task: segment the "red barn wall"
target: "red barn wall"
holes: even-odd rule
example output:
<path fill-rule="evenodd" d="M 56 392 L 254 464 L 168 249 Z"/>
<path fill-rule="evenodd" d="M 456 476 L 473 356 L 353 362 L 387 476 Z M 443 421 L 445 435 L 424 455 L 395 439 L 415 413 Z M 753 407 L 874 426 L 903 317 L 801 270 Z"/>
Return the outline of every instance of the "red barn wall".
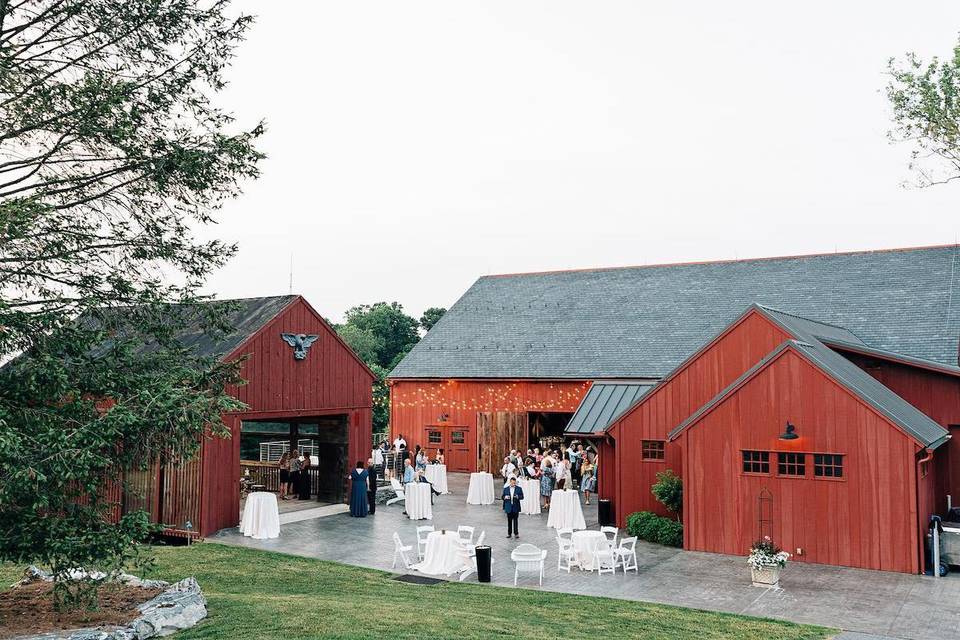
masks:
<path fill-rule="evenodd" d="M 391 439 L 403 433 L 411 451 L 418 444 L 425 446 L 425 426 L 438 424 L 439 416 L 446 414 L 447 418 L 444 424 L 451 427 L 464 427 L 467 432 L 472 465 L 468 470 L 476 472 L 477 450 L 477 412 L 574 412 L 592 382 L 581 380 L 535 380 L 474 380 L 464 379 L 442 380 L 412 380 L 398 379 L 391 381 L 390 391 L 391 411 L 390 425 Z"/>
<path fill-rule="evenodd" d="M 685 467 L 684 544 L 686 549 L 743 555 L 759 534 L 758 496 L 764 486 L 773 493 L 772 538 L 788 552 L 804 551 L 792 560 L 914 573 L 919 571 L 916 457 L 920 447 L 908 437 L 792 350 L 788 350 L 680 435 Z M 844 454 L 844 480 L 813 479 L 812 456 L 807 456 L 807 478 L 777 477 L 776 451 Z M 762 476 L 742 473 L 741 450 L 771 451 L 771 475 Z M 800 439 L 786 442 L 778 438 L 788 420 L 796 426 Z"/>
<path fill-rule="evenodd" d="M 924 513 L 945 513 L 948 495 L 952 496 L 954 505 L 960 506 L 960 445 L 956 438 L 960 433 L 960 377 L 884 360 L 879 360 L 855 353 L 841 352 L 845 356 L 904 399 L 950 431 L 954 438 L 936 449 L 932 460 L 924 466 L 928 476 L 920 479 L 921 493 L 921 514 L 920 529 L 926 531 L 927 522 Z"/>
<path fill-rule="evenodd" d="M 635 511 L 651 511 L 667 516 L 665 508 L 653 497 L 650 486 L 656 482 L 656 472 L 670 469 L 679 475 L 683 474 L 680 452 L 676 443 L 667 443 L 664 461 L 643 461 L 641 453 L 641 440 L 666 440 L 668 433 L 676 427 L 738 377 L 791 336 L 756 311 L 751 311 L 716 338 L 700 353 L 688 361 L 656 387 L 638 404 L 611 426 L 611 434 L 616 439 L 617 475 L 614 502 L 618 525 L 625 526 L 626 516 Z"/>

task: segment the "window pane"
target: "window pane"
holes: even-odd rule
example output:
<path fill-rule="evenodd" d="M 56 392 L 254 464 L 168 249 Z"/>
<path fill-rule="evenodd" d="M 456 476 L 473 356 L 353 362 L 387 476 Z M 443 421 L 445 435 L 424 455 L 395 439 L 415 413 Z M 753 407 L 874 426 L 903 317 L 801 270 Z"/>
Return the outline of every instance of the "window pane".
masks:
<path fill-rule="evenodd" d="M 843 456 L 840 454 L 814 454 L 814 476 L 828 478 L 843 478 Z"/>
<path fill-rule="evenodd" d="M 642 440 L 642 458 L 645 460 L 663 460 L 665 457 L 665 445 L 664 441 L 652 440 Z"/>
<path fill-rule="evenodd" d="M 795 476 L 800 477 L 805 476 L 805 454 L 799 453 L 778 453 L 778 475 L 789 476 Z"/>
<path fill-rule="evenodd" d="M 428 431 L 428 442 L 432 444 L 438 444 L 442 442 L 441 431 Z"/>
<path fill-rule="evenodd" d="M 463 431 L 452 431 L 451 434 L 451 442 L 455 444 L 463 444 L 465 440 Z"/>
<path fill-rule="evenodd" d="M 745 451 L 742 451 L 742 469 L 744 473 L 757 473 L 768 474 L 770 470 L 769 467 L 769 452 L 761 451 Z"/>

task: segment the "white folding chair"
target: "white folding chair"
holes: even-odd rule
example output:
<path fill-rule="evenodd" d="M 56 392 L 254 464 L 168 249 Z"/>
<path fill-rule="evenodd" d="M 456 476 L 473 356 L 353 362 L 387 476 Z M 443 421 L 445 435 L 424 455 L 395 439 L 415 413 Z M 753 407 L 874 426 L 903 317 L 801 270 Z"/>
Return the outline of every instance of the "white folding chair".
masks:
<path fill-rule="evenodd" d="M 473 545 L 473 538 L 475 529 L 471 526 L 463 525 L 459 525 L 457 531 L 458 537 L 463 544 L 469 545 Z"/>
<path fill-rule="evenodd" d="M 391 568 L 395 567 L 398 556 L 399 556 L 404 566 L 404 568 L 409 569 L 412 564 L 406 554 L 412 550 L 412 546 L 404 545 L 403 544 L 398 533 L 394 531 L 393 536 L 395 547 L 395 551 Z"/>
<path fill-rule="evenodd" d="M 518 578 L 520 573 L 528 573 L 539 574 L 539 584 L 542 586 L 544 563 L 547 554 L 547 550 L 542 550 L 531 544 L 525 543 L 518 546 L 511 554 L 511 558 L 515 563 L 515 577 L 514 584 L 517 585 Z"/>
<path fill-rule="evenodd" d="M 399 502 L 403 502 L 405 506 L 405 494 L 403 486 L 397 479 L 391 478 L 390 482 L 391 486 L 395 493 L 397 497 L 389 499 L 386 503 L 386 506 Z"/>
<path fill-rule="evenodd" d="M 562 538 L 558 534 L 558 562 L 557 567 L 558 571 L 562 569 L 570 573 L 571 568 L 578 565 L 578 561 L 576 557 L 576 553 L 571 540 Z"/>
<path fill-rule="evenodd" d="M 423 561 L 427 542 L 427 535 L 435 530 L 433 526 L 429 525 L 418 526 L 416 530 L 417 534 L 418 550 L 418 559 Z"/>
<path fill-rule="evenodd" d="M 638 563 L 635 548 L 637 541 L 637 537 L 634 536 L 621 539 L 620 544 L 616 551 L 617 558 L 623 569 L 624 573 L 631 569 L 638 573 Z"/>
<path fill-rule="evenodd" d="M 604 573 L 610 573 L 615 574 L 617 563 L 617 556 L 614 549 L 608 543 L 601 543 L 594 553 L 594 563 L 598 572 L 598 576 Z"/>
<path fill-rule="evenodd" d="M 617 540 L 619 531 L 617 527 L 605 526 L 601 526 L 600 531 L 603 533 L 607 540 L 614 549 L 616 549 L 618 545 Z"/>
<path fill-rule="evenodd" d="M 558 538 L 572 543 L 573 528 L 560 528 L 555 531 Z"/>

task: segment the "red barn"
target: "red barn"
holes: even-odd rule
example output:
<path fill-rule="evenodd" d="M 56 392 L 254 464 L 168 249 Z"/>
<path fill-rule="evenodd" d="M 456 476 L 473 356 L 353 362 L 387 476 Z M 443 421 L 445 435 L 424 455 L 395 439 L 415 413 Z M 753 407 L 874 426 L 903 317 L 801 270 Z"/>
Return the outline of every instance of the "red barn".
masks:
<path fill-rule="evenodd" d="M 923 537 L 930 515 L 941 512 L 946 503 L 944 487 L 935 480 L 946 469 L 949 431 L 828 345 L 841 344 L 888 357 L 884 351 L 871 349 L 844 330 L 762 308 L 753 308 L 737 324 L 742 327 L 751 319 L 757 331 L 761 317 L 789 336 L 684 419 L 668 436 L 667 448 L 680 458 L 684 481 L 684 547 L 689 549 L 741 554 L 761 535 L 770 535 L 794 555 L 796 560 L 916 573 L 923 567 Z M 960 368 L 909 358 L 919 369 L 953 387 L 953 396 L 942 400 L 960 410 Z M 713 350 L 734 350 L 724 343 L 736 332 L 728 331 L 713 346 Z M 709 348 L 694 358 L 708 357 Z M 620 427 L 629 429 L 629 416 Z"/>
<path fill-rule="evenodd" d="M 146 472 L 129 472 L 127 478 L 131 490 L 123 496 L 123 509 L 148 509 L 154 522 L 165 523 L 171 531 L 182 531 L 189 521 L 194 531 L 204 536 L 239 522 L 241 459 L 267 484 L 276 483 L 276 459 L 289 447 L 298 447 L 318 457 L 320 464 L 312 470 L 312 495 L 324 503 L 344 500 L 344 477 L 355 460 L 368 458 L 372 437 L 372 384 L 375 376 L 316 311 L 301 296 L 280 296 L 229 301 L 234 306 L 227 319 L 232 330 L 224 335 L 212 335 L 197 327 L 184 331 L 179 341 L 202 355 L 211 355 L 229 361 L 244 357 L 241 374 L 248 384 L 232 390 L 232 394 L 248 406 L 244 411 L 222 416 L 232 438 L 204 440 L 199 456 L 186 464 L 157 466 Z"/>
<path fill-rule="evenodd" d="M 956 367 L 960 345 L 960 255 L 957 245 L 749 260 L 493 276 L 479 279 L 391 374 L 391 430 L 422 446 L 459 446 L 462 470 L 496 469 L 504 451 L 536 442 L 543 433 L 592 440 L 600 450 L 600 493 L 612 501 L 620 525 L 633 510 L 663 511 L 649 491 L 657 472 L 668 468 L 683 476 L 686 483 L 721 481 L 712 475 L 691 476 L 689 452 L 680 442 L 699 433 L 728 434 L 735 426 L 685 429 L 671 441 L 668 435 L 779 347 L 790 341 L 819 345 L 816 352 L 851 375 L 875 383 L 885 403 L 898 406 L 918 433 L 889 418 L 871 432 L 896 451 L 898 464 L 888 470 L 895 479 L 907 478 L 907 463 L 899 454 L 937 448 L 933 473 L 916 484 L 918 499 L 897 504 L 911 513 L 908 524 L 897 518 L 880 525 L 886 544 L 898 545 L 896 554 L 854 560 L 803 542 L 804 559 L 915 571 L 921 527 L 927 514 L 942 510 L 943 499 L 960 480 L 941 437 L 957 422 Z M 830 396 L 840 379 L 802 396 L 785 386 L 767 403 L 817 403 L 818 394 Z M 857 453 L 820 450 L 806 453 L 848 456 L 849 471 L 883 484 Z M 750 517 L 737 512 L 738 528 L 724 534 L 751 537 Z M 881 411 L 859 399 L 835 410 Z M 744 553 L 740 538 L 729 538 L 725 552 Z M 691 548 L 700 548 L 695 527 L 688 523 Z M 814 475 L 812 493 L 830 485 Z M 693 507 L 698 485 L 688 485 Z M 812 457 L 803 472 L 815 473 Z M 735 507 L 746 509 L 745 492 Z"/>

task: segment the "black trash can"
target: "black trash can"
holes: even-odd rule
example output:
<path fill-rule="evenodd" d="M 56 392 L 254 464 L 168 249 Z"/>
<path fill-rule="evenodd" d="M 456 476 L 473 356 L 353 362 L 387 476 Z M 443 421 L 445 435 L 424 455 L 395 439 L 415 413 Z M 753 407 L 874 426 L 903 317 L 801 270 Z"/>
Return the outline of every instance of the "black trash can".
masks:
<path fill-rule="evenodd" d="M 487 545 L 481 545 L 476 547 L 476 557 L 478 581 L 487 583 L 491 582 L 492 548 Z"/>
<path fill-rule="evenodd" d="M 614 526 L 613 509 L 611 499 L 600 499 L 598 502 L 598 521 L 601 526 Z"/>

